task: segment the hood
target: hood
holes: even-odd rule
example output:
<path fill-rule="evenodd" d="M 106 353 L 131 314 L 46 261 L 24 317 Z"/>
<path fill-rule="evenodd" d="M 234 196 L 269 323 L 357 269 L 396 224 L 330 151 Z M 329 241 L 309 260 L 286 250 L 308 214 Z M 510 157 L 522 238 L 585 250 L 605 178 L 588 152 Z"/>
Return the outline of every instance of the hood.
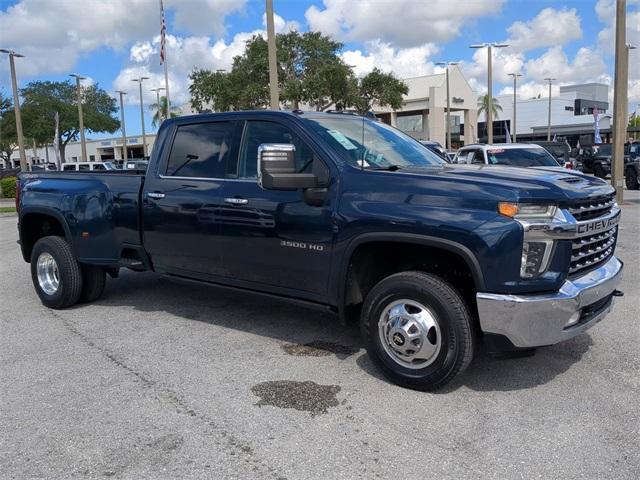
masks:
<path fill-rule="evenodd" d="M 448 164 L 437 168 L 410 168 L 388 173 L 392 175 L 419 175 L 429 179 L 433 182 L 461 182 L 475 185 L 494 192 L 500 190 L 507 201 L 518 201 L 551 202 L 561 204 L 593 196 L 599 196 L 613 193 L 615 189 L 602 179 L 560 167 L 536 167 L 528 168 L 492 165 L 470 165 Z"/>

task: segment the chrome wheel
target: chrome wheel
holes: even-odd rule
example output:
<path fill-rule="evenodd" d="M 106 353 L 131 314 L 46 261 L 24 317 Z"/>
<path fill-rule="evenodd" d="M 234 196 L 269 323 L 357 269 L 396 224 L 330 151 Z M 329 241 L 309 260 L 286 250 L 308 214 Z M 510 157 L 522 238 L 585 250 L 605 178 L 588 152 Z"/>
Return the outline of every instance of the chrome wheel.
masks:
<path fill-rule="evenodd" d="M 380 340 L 387 354 L 397 363 L 405 367 L 413 369 L 421 369 L 433 363 L 437 357 L 442 345 L 442 336 L 436 316 L 425 306 L 413 300 L 402 299 L 390 303 L 383 311 L 379 319 L 378 326 Z"/>
<path fill-rule="evenodd" d="M 38 257 L 37 262 L 37 277 L 40 288 L 48 295 L 53 295 L 58 291 L 60 284 L 60 278 L 57 264 L 52 255 L 46 252 L 42 252 Z"/>

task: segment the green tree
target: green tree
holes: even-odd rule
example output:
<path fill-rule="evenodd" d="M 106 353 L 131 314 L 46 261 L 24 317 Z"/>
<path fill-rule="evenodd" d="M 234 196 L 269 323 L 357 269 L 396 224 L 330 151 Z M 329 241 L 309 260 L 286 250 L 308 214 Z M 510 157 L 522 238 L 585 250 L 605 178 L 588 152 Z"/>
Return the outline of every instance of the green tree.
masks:
<path fill-rule="evenodd" d="M 11 156 L 17 145 L 17 137 L 15 121 L 15 117 L 13 109 L 13 103 L 9 97 L 0 92 L 0 159 L 5 160 L 7 167 Z"/>
<path fill-rule="evenodd" d="M 487 93 L 478 99 L 478 115 L 488 112 L 488 107 L 489 97 Z M 498 99 L 492 97 L 492 116 L 493 120 L 497 120 L 499 117 L 499 112 L 502 112 L 502 107 L 499 103 Z"/>
<path fill-rule="evenodd" d="M 344 102 L 351 91 L 350 86 L 353 76 L 351 69 L 339 58 L 338 54 L 343 45 L 317 32 L 309 32 L 302 34 L 296 31 L 277 35 L 277 52 L 279 85 L 281 101 L 295 109 L 304 101 L 319 110 L 324 110 L 337 101 Z M 243 54 L 235 57 L 230 72 L 213 71 L 197 69 L 190 74 L 191 105 L 200 112 L 209 106 L 217 111 L 265 108 L 269 103 L 268 50 L 266 40 L 260 36 L 254 36 L 247 44 Z"/>
<path fill-rule="evenodd" d="M 351 94 L 346 106 L 353 106 L 360 114 L 364 114 L 370 111 L 374 105 L 381 106 L 389 106 L 395 110 L 401 108 L 404 95 L 408 94 L 408 87 L 403 81 L 398 79 L 391 73 L 385 73 L 375 67 L 372 72 L 360 79 L 355 80 L 351 82 Z"/>
<path fill-rule="evenodd" d="M 160 124 L 163 120 L 167 118 L 168 104 L 166 96 L 160 96 L 160 104 L 155 103 L 150 105 L 149 108 L 153 113 L 152 124 L 154 127 Z M 171 106 L 169 114 L 170 118 L 174 118 L 178 116 L 179 108 L 174 106 Z"/>
<path fill-rule="evenodd" d="M 23 120 L 25 131 L 25 137 L 34 138 L 38 145 L 48 144 L 52 142 L 55 130 L 54 112 L 59 112 L 59 141 L 61 158 L 65 158 L 65 149 L 68 143 L 77 140 L 79 135 L 79 126 L 76 86 L 69 81 L 60 82 L 36 81 L 28 84 L 25 88 L 21 89 Z M 119 128 L 120 123 L 115 115 L 117 111 L 116 101 L 95 84 L 82 89 L 84 125 L 87 131 L 96 133 L 101 132 L 113 133 Z"/>

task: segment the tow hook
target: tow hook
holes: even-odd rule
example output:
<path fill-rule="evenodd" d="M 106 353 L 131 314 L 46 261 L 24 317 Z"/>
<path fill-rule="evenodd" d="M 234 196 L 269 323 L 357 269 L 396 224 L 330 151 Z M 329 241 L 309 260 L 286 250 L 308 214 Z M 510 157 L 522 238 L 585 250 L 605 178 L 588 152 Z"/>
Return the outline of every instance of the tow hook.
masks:
<path fill-rule="evenodd" d="M 621 291 L 616 289 L 612 292 L 612 296 L 618 297 L 622 297 L 624 296 L 624 292 Z"/>

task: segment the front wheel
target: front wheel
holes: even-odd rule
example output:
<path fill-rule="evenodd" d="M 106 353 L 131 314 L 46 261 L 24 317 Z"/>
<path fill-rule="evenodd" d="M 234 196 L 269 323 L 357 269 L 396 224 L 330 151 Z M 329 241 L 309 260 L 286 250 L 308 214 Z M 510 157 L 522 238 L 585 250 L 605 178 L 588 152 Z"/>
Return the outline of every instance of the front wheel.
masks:
<path fill-rule="evenodd" d="M 625 181 L 627 189 L 632 190 L 638 190 L 640 186 L 639 176 L 633 168 L 628 168 L 625 177 Z"/>
<path fill-rule="evenodd" d="M 55 309 L 60 309 L 68 307 L 76 303 L 80 297 L 82 289 L 82 276 L 80 268 L 69 245 L 63 238 L 56 236 L 49 236 L 38 239 L 33 248 L 30 262 L 32 279 L 36 292 L 45 306 Z"/>
<path fill-rule="evenodd" d="M 362 310 L 361 331 L 368 354 L 379 365 L 386 376 L 399 385 L 418 390 L 433 391 L 447 384 L 467 368 L 473 358 L 474 342 L 471 317 L 467 305 L 458 292 L 449 284 L 437 276 L 422 272 L 410 271 L 392 275 L 379 282 L 368 294 Z"/>
<path fill-rule="evenodd" d="M 597 164 L 594 168 L 594 175 L 597 177 L 604 179 L 606 178 L 607 174 L 605 170 L 602 166 L 602 165 Z"/>

